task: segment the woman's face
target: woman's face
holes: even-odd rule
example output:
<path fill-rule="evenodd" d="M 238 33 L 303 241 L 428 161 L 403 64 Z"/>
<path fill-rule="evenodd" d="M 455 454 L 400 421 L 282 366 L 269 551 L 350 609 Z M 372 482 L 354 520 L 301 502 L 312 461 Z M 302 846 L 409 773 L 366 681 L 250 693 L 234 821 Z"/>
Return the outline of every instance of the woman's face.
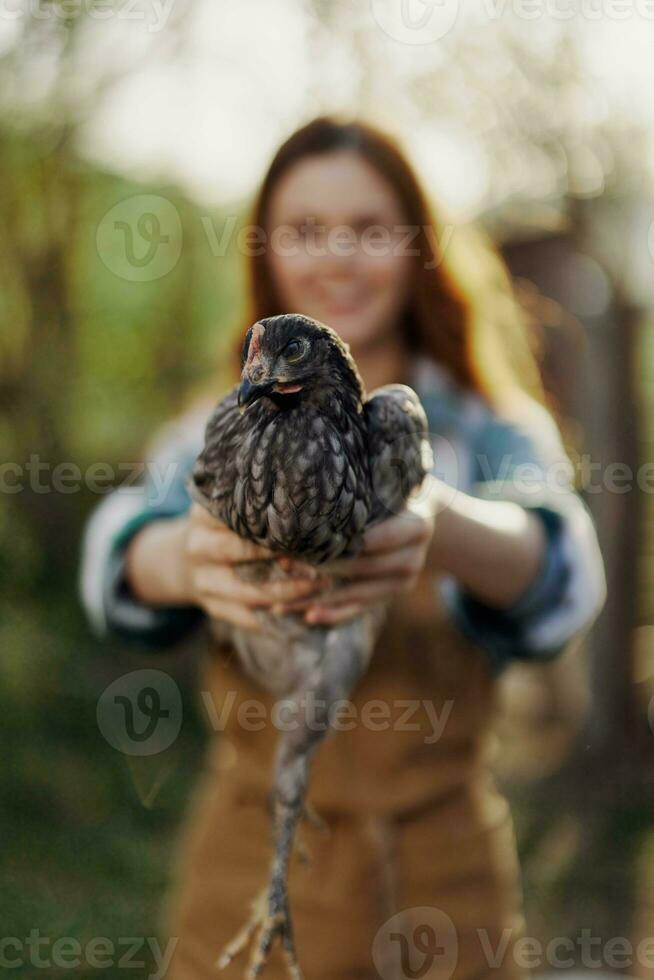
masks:
<path fill-rule="evenodd" d="M 268 257 L 276 287 L 285 311 L 309 315 L 332 326 L 355 352 L 360 352 L 386 338 L 397 328 L 398 318 L 406 304 L 410 283 L 411 260 L 402 244 L 406 236 L 406 218 L 393 189 L 373 167 L 353 151 L 339 151 L 308 157 L 295 164 L 278 182 L 271 195 L 268 219 Z"/>

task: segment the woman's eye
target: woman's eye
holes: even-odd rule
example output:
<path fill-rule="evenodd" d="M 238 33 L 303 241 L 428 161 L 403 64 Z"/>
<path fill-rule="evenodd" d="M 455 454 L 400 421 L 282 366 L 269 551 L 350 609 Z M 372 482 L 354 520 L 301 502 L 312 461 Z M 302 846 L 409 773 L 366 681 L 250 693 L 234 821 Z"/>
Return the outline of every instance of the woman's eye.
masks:
<path fill-rule="evenodd" d="M 292 340 L 287 345 L 284 351 L 286 359 L 290 361 L 298 360 L 302 356 L 303 352 L 302 346 L 299 341 Z"/>

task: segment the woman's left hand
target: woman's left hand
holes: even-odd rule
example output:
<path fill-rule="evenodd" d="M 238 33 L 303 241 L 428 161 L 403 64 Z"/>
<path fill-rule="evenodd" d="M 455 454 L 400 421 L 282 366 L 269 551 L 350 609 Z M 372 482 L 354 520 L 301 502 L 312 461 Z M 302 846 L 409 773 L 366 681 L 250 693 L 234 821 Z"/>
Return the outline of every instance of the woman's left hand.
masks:
<path fill-rule="evenodd" d="M 337 584 L 311 599 L 285 606 L 284 612 L 305 610 L 305 621 L 310 624 L 333 625 L 357 617 L 368 607 L 391 599 L 414 588 L 426 562 L 435 524 L 433 502 L 421 493 L 420 498 L 410 503 L 403 512 L 371 527 L 365 534 L 361 551 L 356 558 L 338 560 L 321 566 L 321 573 L 333 576 Z"/>

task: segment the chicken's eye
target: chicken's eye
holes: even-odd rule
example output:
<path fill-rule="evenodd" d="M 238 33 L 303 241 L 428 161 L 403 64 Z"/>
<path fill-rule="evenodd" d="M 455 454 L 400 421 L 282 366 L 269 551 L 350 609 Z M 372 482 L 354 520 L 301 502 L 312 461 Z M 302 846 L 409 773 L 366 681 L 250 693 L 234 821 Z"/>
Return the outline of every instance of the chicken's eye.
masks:
<path fill-rule="evenodd" d="M 287 361 L 294 362 L 300 360 L 304 353 L 304 346 L 297 340 L 291 340 L 284 349 L 284 355 Z"/>

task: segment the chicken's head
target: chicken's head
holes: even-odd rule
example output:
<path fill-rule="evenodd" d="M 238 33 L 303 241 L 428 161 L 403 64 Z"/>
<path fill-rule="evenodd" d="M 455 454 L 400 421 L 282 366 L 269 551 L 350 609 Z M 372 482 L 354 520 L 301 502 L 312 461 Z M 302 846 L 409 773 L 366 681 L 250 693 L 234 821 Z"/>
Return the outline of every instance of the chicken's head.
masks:
<path fill-rule="evenodd" d="M 349 349 L 331 328 L 302 314 L 282 314 L 257 321 L 248 331 L 243 344 L 241 381 L 238 393 L 238 402 L 242 412 L 263 397 L 268 398 L 279 408 L 292 407 L 305 398 L 322 398 L 339 391 L 361 401 L 363 394 L 363 386 Z"/>

